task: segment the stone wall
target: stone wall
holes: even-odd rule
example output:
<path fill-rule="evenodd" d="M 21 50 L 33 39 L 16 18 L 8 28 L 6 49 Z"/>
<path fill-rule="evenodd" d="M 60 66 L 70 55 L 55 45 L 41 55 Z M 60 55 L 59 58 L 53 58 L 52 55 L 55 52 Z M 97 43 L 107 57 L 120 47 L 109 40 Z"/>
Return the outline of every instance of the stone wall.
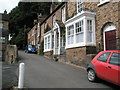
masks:
<path fill-rule="evenodd" d="M 7 45 L 7 47 L 5 53 L 5 62 L 9 63 L 10 64 L 15 63 L 18 57 L 18 53 L 17 46 L 15 45 Z"/>
<path fill-rule="evenodd" d="M 53 58 L 53 50 L 46 52 L 44 52 L 44 56 L 46 56 L 51 59 Z"/>
<path fill-rule="evenodd" d="M 66 55 L 67 61 L 71 61 L 69 62 L 82 66 L 86 67 L 87 65 L 87 63 L 88 65 L 91 59 L 92 61 L 92 59 L 96 53 L 95 50 L 96 52 L 96 48 L 94 47 L 76 47 L 78 48 L 74 48 L 68 49 L 66 51 Z M 90 51 L 91 51 L 91 52 L 90 53 Z"/>
<path fill-rule="evenodd" d="M 5 29 L 8 29 L 8 25 L 9 25 L 8 21 L 2 21 L 3 25 L 4 30 Z"/>
<path fill-rule="evenodd" d="M 119 15 L 118 12 L 120 12 L 120 11 L 117 10 L 119 10 L 118 3 L 119 2 L 115 2 L 113 3 L 108 3 L 98 7 L 96 13 L 96 42 L 97 46 L 96 44 L 97 50 L 98 52 L 104 50 L 103 35 L 103 29 L 106 24 L 110 22 L 111 23 L 113 23 L 116 27 L 117 33 L 116 31 L 117 36 L 115 37 L 120 37 L 119 35 L 120 31 L 119 28 L 120 24 L 118 22 L 119 18 L 118 20 Z"/>

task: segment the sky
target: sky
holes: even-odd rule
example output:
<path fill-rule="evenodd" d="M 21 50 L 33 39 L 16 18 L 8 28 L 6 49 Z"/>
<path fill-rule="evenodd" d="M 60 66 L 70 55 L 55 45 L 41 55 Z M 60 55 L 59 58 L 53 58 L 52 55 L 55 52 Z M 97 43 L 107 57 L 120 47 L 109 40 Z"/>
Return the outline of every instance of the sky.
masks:
<path fill-rule="evenodd" d="M 0 13 L 4 13 L 5 8 L 6 9 L 8 13 L 14 8 L 19 4 L 17 3 L 21 0 L 0 0 Z"/>

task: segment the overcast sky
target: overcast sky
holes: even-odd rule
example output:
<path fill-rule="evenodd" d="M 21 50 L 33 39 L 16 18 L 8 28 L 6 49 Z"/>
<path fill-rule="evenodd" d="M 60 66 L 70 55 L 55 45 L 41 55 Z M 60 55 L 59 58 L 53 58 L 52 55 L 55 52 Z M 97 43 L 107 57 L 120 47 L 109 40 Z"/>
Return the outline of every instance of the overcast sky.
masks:
<path fill-rule="evenodd" d="M 15 7 L 19 4 L 17 3 L 21 0 L 0 0 L 0 13 L 3 13 L 5 9 L 6 9 L 8 13 Z"/>

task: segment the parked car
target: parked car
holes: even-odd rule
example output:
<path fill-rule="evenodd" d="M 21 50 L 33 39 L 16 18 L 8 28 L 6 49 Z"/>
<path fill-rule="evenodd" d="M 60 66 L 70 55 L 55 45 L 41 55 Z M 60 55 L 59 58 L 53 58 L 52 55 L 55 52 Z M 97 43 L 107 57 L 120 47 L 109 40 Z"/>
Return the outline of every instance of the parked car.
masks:
<path fill-rule="evenodd" d="M 25 49 L 26 54 L 27 53 L 31 53 L 29 52 L 33 53 L 37 53 L 37 47 L 36 49 L 35 45 L 27 45 Z"/>
<path fill-rule="evenodd" d="M 115 84 L 120 86 L 120 50 L 110 50 L 108 51 L 103 51 L 96 55 L 88 66 L 87 71 L 87 77 L 89 81 L 93 82 L 97 80 L 98 80 L 98 78 L 102 79 Z"/>

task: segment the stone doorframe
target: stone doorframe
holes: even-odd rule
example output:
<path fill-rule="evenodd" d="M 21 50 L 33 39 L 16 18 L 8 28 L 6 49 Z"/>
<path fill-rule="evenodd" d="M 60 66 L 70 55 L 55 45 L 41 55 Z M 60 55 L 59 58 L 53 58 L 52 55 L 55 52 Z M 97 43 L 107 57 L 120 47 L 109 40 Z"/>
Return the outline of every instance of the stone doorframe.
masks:
<path fill-rule="evenodd" d="M 116 26 L 115 25 L 111 23 L 108 23 L 104 26 L 103 31 L 103 38 L 104 48 L 104 52 L 106 50 L 106 46 L 105 41 L 106 43 L 105 38 L 105 32 L 112 31 L 112 30 L 116 30 Z"/>
<path fill-rule="evenodd" d="M 56 55 L 60 55 L 60 46 L 61 48 L 60 43 L 60 28 L 58 24 L 56 22 L 53 28 L 54 38 L 54 43 L 53 54 Z M 58 37 L 58 41 L 57 39 Z M 58 43 L 58 47 L 57 45 Z M 57 35 L 57 33 L 58 33 L 58 34 Z"/>

